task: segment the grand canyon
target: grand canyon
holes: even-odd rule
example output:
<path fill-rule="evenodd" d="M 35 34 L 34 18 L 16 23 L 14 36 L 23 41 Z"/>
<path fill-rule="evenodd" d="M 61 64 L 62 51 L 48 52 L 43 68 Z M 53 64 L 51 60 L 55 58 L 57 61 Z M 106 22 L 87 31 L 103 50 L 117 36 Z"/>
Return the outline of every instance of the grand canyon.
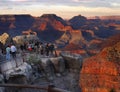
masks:
<path fill-rule="evenodd" d="M 61 88 L 63 88 L 70 91 L 71 92 L 120 92 L 120 16 L 103 16 L 87 17 L 80 15 L 74 16 L 70 19 L 64 19 L 54 14 L 43 14 L 43 15 L 39 17 L 35 17 L 30 15 L 24 14 L 26 15 L 0 15 L 0 43 L 1 47 L 7 46 L 11 41 L 11 39 L 19 46 L 21 41 L 27 38 L 24 38 L 31 35 L 35 36 L 31 40 L 36 39 L 44 43 L 52 43 L 56 45 L 57 46 L 56 50 L 59 54 L 64 59 L 65 65 L 58 66 L 62 69 L 66 67 L 65 72 L 67 68 L 70 72 L 75 72 L 74 76 L 69 74 L 66 78 L 62 76 L 61 80 L 67 80 L 67 83 L 70 80 L 70 82 L 73 81 L 75 85 L 72 84 L 65 88 L 61 85 L 67 85 L 63 83 L 65 82 L 59 80 L 62 84 L 57 83 L 59 82 L 54 81 L 58 88 L 60 84 Z M 77 60 L 75 54 L 80 55 L 80 59 L 82 63 L 80 63 L 78 59 Z M 63 54 L 64 53 L 68 53 L 72 55 L 74 56 L 68 57 Z M 54 62 L 55 66 L 57 64 L 55 63 L 56 59 L 50 60 Z M 17 91 L 20 92 L 25 92 L 23 91 Z M 71 79 L 69 79 L 69 75 L 70 77 Z M 5 91 L 0 91 L 3 92 Z M 10 91 L 13 92 L 15 91 Z M 37 92 L 39 91 L 34 91 Z"/>

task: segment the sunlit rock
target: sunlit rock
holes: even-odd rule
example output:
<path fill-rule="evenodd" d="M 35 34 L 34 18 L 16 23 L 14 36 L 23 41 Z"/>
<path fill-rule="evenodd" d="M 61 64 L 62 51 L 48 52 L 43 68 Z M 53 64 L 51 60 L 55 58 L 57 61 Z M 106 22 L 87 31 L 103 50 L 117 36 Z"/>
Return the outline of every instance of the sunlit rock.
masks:
<path fill-rule="evenodd" d="M 6 42 L 9 37 L 9 35 L 7 33 L 3 33 L 0 37 L 0 42 L 4 44 L 6 43 Z"/>
<path fill-rule="evenodd" d="M 90 58 L 86 59 L 83 63 L 82 69 L 80 73 L 80 79 L 79 84 L 82 90 L 82 92 L 120 92 L 120 63 L 120 42 L 115 45 L 114 46 L 103 49 L 99 54 Z"/>

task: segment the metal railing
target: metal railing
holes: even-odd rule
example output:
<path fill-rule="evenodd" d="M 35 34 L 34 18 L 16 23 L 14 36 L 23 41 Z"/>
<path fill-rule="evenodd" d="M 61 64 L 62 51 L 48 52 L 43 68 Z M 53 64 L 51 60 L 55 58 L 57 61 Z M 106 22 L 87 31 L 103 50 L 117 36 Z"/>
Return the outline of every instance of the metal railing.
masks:
<path fill-rule="evenodd" d="M 0 87 L 10 87 L 23 88 L 30 88 L 35 89 L 46 90 L 48 92 L 69 92 L 71 91 L 62 90 L 64 89 L 57 88 L 53 85 L 49 85 L 48 87 L 42 87 L 37 85 L 33 85 L 21 84 L 0 84 Z"/>

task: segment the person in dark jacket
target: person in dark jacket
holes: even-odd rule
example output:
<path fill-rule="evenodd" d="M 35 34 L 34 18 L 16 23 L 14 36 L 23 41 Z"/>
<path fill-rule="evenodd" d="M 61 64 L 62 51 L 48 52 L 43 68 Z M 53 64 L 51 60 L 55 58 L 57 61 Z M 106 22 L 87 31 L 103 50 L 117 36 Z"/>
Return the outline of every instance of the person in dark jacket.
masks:
<path fill-rule="evenodd" d="M 49 56 L 49 43 L 47 43 L 45 47 L 46 55 L 47 56 Z"/>

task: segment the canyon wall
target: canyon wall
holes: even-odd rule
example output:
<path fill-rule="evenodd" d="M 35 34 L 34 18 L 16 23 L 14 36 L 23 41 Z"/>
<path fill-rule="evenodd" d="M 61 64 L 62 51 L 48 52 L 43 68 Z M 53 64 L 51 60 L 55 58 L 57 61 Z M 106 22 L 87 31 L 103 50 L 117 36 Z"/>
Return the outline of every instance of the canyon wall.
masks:
<path fill-rule="evenodd" d="M 80 73 L 80 78 L 79 85 L 82 89 L 82 92 L 120 92 L 120 42 L 115 45 L 110 47 L 108 47 L 104 49 L 97 55 L 89 58 L 84 61 L 82 69 Z"/>

